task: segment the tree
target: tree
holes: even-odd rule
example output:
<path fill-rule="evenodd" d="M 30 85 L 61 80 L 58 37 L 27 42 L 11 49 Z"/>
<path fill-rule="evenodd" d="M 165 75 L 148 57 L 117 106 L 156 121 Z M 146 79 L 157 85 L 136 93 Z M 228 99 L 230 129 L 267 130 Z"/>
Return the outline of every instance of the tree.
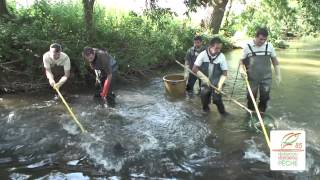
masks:
<path fill-rule="evenodd" d="M 84 12 L 86 28 L 87 36 L 89 42 L 93 42 L 94 38 L 94 34 L 93 17 L 93 12 L 94 4 L 95 0 L 83 0 Z"/>
<path fill-rule="evenodd" d="M 213 7 L 213 11 L 211 15 L 210 24 L 212 29 L 212 33 L 214 34 L 218 34 L 220 29 L 221 25 L 224 15 L 226 6 L 228 2 L 228 0 L 214 0 L 215 5 Z"/>
<path fill-rule="evenodd" d="M 8 8 L 7 10 L 6 0 L 0 0 L 0 16 L 7 15 L 9 15 Z"/>
<path fill-rule="evenodd" d="M 303 28 L 307 31 L 315 33 L 318 32 L 319 34 L 320 30 L 320 1 L 318 0 L 300 0 L 298 2 L 301 8 L 302 13 L 301 13 L 303 21 L 304 22 L 310 27 L 307 28 Z"/>
<path fill-rule="evenodd" d="M 227 27 L 228 27 L 229 23 L 229 18 L 228 20 L 231 11 L 233 0 L 230 0 L 229 2 L 229 6 L 227 11 L 225 15 L 225 18 L 224 25 L 222 26 Z"/>
<path fill-rule="evenodd" d="M 224 15 L 226 6 L 228 4 L 228 0 L 185 0 L 184 2 L 188 8 L 188 12 L 185 13 L 189 16 L 189 12 L 196 12 L 198 7 L 213 7 L 213 9 L 212 13 L 210 17 L 210 21 L 209 23 L 212 30 L 212 33 L 215 34 L 219 33 L 219 32 Z"/>

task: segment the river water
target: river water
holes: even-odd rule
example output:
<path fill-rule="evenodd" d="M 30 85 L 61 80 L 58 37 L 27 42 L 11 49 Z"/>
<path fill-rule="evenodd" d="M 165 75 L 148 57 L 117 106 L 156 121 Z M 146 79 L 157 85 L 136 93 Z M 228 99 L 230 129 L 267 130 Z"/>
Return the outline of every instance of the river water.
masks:
<path fill-rule="evenodd" d="M 199 95 L 196 94 L 178 98 L 166 95 L 161 77 L 167 73 L 161 73 L 148 81 L 122 87 L 117 90 L 117 104 L 115 108 L 104 107 L 94 101 L 90 92 L 65 93 L 66 98 L 80 121 L 89 132 L 82 134 L 67 112 L 60 100 L 53 92 L 47 93 L 38 93 L 5 95 L 0 98 L 0 179 L 296 179 L 320 179 L 320 122 L 319 117 L 320 101 L 320 56 L 319 49 L 307 49 L 299 48 L 277 51 L 281 64 L 283 81 L 280 87 L 273 86 L 268 112 L 272 117 L 278 129 L 301 129 L 306 131 L 307 147 L 306 171 L 299 172 L 295 171 L 270 171 L 269 164 L 269 151 L 262 134 L 248 126 L 248 114 L 230 101 L 225 100 L 226 110 L 232 114 L 227 117 L 220 117 L 213 105 L 209 114 L 202 113 Z M 239 49 L 226 54 L 230 70 L 225 92 L 231 93 L 237 70 L 238 59 L 242 53 Z M 239 76 L 235 84 L 233 97 L 245 104 L 245 84 Z M 177 66 L 175 72 L 182 72 L 181 68 Z"/>

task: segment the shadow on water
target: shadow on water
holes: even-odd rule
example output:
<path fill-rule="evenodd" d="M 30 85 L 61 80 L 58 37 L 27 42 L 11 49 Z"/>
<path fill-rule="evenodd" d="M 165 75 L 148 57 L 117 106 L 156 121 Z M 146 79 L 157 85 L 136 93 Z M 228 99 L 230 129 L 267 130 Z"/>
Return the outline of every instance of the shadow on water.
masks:
<path fill-rule="evenodd" d="M 313 100 L 320 97 L 318 89 L 320 82 L 318 69 L 312 67 L 309 63 L 318 64 L 318 59 L 306 57 L 302 60 L 287 58 L 286 52 L 279 52 L 280 59 L 283 63 L 283 88 L 273 88 L 269 111 L 275 118 L 275 122 L 279 129 L 304 129 L 307 133 L 307 171 L 301 172 L 273 172 L 269 170 L 269 152 L 263 137 L 261 133 L 257 133 L 255 129 L 250 129 L 247 113 L 231 102 L 224 100 L 226 108 L 232 115 L 228 117 L 221 117 L 213 105 L 209 114 L 202 113 L 199 95 L 195 94 L 181 97 L 171 97 L 165 93 L 161 77 L 155 77 L 149 81 L 134 86 L 124 87 L 117 91 L 117 104 L 115 108 L 103 106 L 94 101 L 90 93 L 86 92 L 74 94 L 66 94 L 66 98 L 81 122 L 89 132 L 82 135 L 58 98 L 52 94 L 41 94 L 7 95 L 0 98 L 0 179 L 88 179 L 93 178 L 108 179 L 299 179 L 318 178 L 320 171 L 320 159 L 318 110 L 319 104 Z M 230 95 L 235 78 L 240 51 L 234 51 L 227 55 L 230 67 L 230 73 L 228 82 L 225 87 L 225 91 Z M 240 77 L 235 84 L 234 98 L 245 104 L 245 87 Z M 305 73 L 291 68 L 292 64 L 310 69 Z"/>

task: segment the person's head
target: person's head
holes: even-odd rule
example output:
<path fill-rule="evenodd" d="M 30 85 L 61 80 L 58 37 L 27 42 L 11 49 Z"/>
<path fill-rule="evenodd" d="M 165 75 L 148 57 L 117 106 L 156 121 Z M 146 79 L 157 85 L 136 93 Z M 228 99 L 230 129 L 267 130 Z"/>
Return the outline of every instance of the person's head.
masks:
<path fill-rule="evenodd" d="M 196 48 L 200 48 L 202 45 L 202 37 L 200 36 L 195 36 L 194 39 L 194 45 Z"/>
<path fill-rule="evenodd" d="M 268 36 L 268 30 L 265 28 L 259 28 L 256 32 L 255 40 L 255 44 L 258 46 L 262 46 L 266 41 Z"/>
<path fill-rule="evenodd" d="M 95 57 L 95 52 L 93 48 L 91 47 L 86 47 L 83 49 L 83 53 L 82 53 L 84 58 L 90 62 L 93 62 Z"/>
<path fill-rule="evenodd" d="M 57 43 L 54 43 L 50 45 L 50 51 L 49 49 L 50 57 L 54 60 L 56 60 L 60 58 L 60 56 L 62 49 L 61 45 Z"/>
<path fill-rule="evenodd" d="M 209 50 L 211 54 L 216 54 L 220 52 L 222 48 L 222 41 L 219 37 L 215 37 L 211 39 L 209 45 Z"/>

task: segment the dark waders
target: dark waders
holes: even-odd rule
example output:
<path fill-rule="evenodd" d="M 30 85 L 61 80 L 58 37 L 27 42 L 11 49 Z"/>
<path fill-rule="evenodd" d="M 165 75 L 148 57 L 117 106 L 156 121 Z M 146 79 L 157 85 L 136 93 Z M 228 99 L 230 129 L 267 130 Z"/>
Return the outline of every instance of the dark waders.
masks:
<path fill-rule="evenodd" d="M 270 94 L 272 79 L 271 65 L 270 54 L 269 56 L 267 51 L 268 47 L 268 43 L 266 46 L 266 50 L 262 52 L 253 52 L 253 51 L 250 45 L 248 44 L 250 50 L 252 54 L 252 56 L 251 56 L 246 59 L 245 59 L 244 63 L 247 69 L 248 77 L 249 82 L 254 96 L 256 100 L 258 92 L 260 94 L 258 107 L 260 112 L 265 112 L 267 108 L 267 103 L 270 98 L 269 94 Z M 249 109 L 254 111 L 254 106 L 251 98 L 250 97 L 249 93 L 247 93 L 247 97 L 248 101 L 247 103 Z M 259 53 L 262 55 L 257 55 L 257 53 Z"/>

